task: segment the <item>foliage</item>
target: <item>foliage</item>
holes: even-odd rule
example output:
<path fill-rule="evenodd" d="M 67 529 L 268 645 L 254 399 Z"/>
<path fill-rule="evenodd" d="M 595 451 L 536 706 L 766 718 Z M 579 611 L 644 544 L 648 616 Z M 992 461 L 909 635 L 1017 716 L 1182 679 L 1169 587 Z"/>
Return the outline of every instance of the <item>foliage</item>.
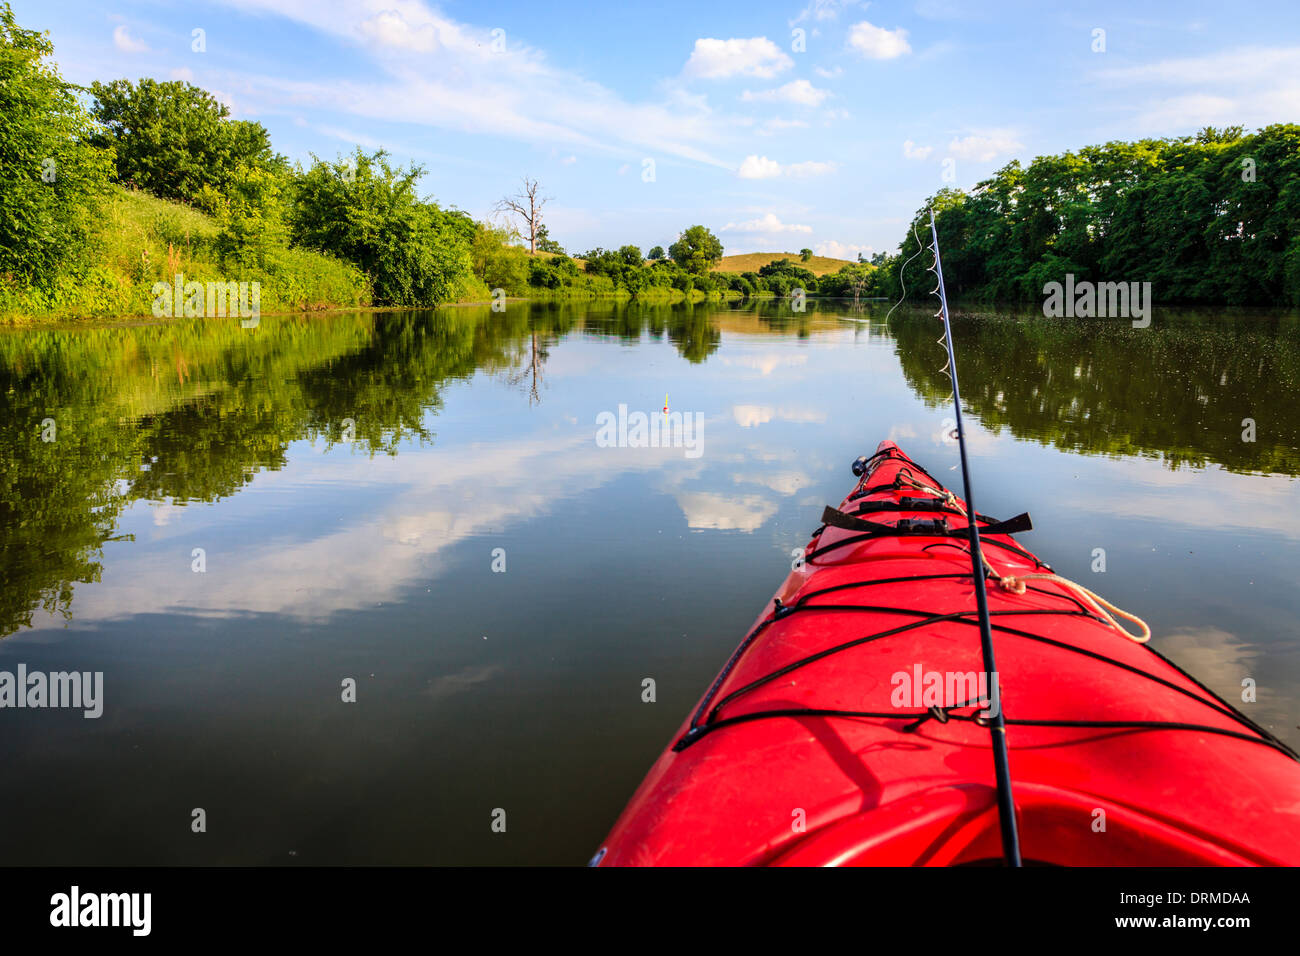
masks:
<path fill-rule="evenodd" d="M 1293 256 L 1300 229 L 1300 125 L 1279 123 L 1247 136 L 1239 127 L 1202 130 L 1196 137 L 1112 143 L 1036 159 L 1026 167 L 1014 161 L 968 192 L 945 189 L 931 199 L 944 258 L 945 283 L 951 298 L 1041 301 L 1044 283 L 1074 274 L 1076 281 L 1149 282 L 1156 301 L 1237 304 L 1300 303 L 1300 277 Z M 885 264 L 887 295 L 900 295 L 899 268 L 918 248 L 910 229 L 897 254 Z M 917 258 L 903 278 L 910 296 L 927 292 Z M 929 212 L 920 211 L 913 225 L 924 241 Z"/>
<path fill-rule="evenodd" d="M 226 194 L 244 168 L 285 175 L 288 162 L 272 152 L 267 130 L 259 123 L 229 119 L 230 110 L 204 89 L 182 81 L 161 82 L 143 77 L 136 85 L 127 79 L 91 83 L 94 115 L 104 128 L 91 139 L 97 145 L 113 147 L 117 180 L 124 185 L 144 189 L 160 197 L 195 203 L 204 187 Z"/>
<path fill-rule="evenodd" d="M 834 274 L 821 277 L 818 283 L 818 293 L 825 296 L 851 298 L 857 295 L 861 297 L 870 297 L 877 294 L 879 271 L 876 267 L 866 263 L 848 264 Z"/>
<path fill-rule="evenodd" d="M 529 284 L 531 260 L 528 251 L 510 243 L 515 234 L 506 229 L 488 224 L 477 226 L 470 248 L 470 260 L 473 273 L 481 279 L 489 289 L 502 288 L 509 295 L 524 295 Z"/>
<path fill-rule="evenodd" d="M 702 225 L 694 225 L 685 230 L 677 241 L 670 246 L 668 252 L 673 261 L 688 271 L 696 275 L 704 275 L 721 259 L 724 251 L 722 244 L 714 234 Z"/>
<path fill-rule="evenodd" d="M 550 237 L 548 227 L 544 224 L 539 227 L 536 239 L 537 250 L 540 252 L 564 255 L 565 251 L 558 242 L 554 240 Z"/>
<path fill-rule="evenodd" d="M 461 240 L 460 213 L 444 213 L 435 203 L 422 201 L 414 190 L 423 167 L 394 168 L 383 150 L 368 154 L 358 148 L 351 159 L 326 162 L 315 157 L 312 166 L 298 178 L 291 215 L 291 232 L 294 243 L 339 255 L 358 266 L 370 277 L 377 302 L 390 305 L 432 305 L 450 298 L 470 268 L 470 251 Z"/>
<path fill-rule="evenodd" d="M 10 295 L 19 295 L 27 285 L 46 293 L 71 274 L 84 274 L 89 264 L 91 227 L 111 172 L 111 157 L 86 142 L 94 130 L 93 120 L 78 101 L 74 87 L 64 82 L 55 69 L 42 61 L 54 49 L 46 35 L 17 26 L 9 4 L 0 5 L 0 149 L 0 276 Z"/>
<path fill-rule="evenodd" d="M 213 214 L 218 227 L 216 247 L 221 259 L 243 264 L 261 264 L 270 249 L 285 245 L 287 241 L 285 181 L 273 172 L 256 167 L 241 166 L 235 173 L 224 196 L 206 184 L 200 191 L 198 205 Z"/>
<path fill-rule="evenodd" d="M 63 274 L 47 290 L 15 289 L 0 282 L 0 315 L 13 323 L 35 318 L 75 318 L 95 316 L 150 316 L 154 281 L 171 281 L 177 271 L 199 281 L 258 281 L 261 285 L 261 312 L 369 305 L 370 295 L 367 278 L 359 269 L 332 256 L 309 250 L 279 246 L 268 248 L 258 263 L 223 262 L 218 252 L 222 232 L 211 218 L 191 207 L 112 186 L 94 226 L 92 242 L 99 251 L 99 263 L 80 271 Z"/>

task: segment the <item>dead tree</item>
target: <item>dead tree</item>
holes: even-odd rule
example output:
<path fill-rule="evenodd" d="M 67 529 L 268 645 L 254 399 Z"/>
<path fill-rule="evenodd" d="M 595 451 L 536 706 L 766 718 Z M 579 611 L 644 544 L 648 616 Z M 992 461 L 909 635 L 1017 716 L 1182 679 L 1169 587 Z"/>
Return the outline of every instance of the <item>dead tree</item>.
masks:
<path fill-rule="evenodd" d="M 535 329 L 531 334 L 531 344 L 529 361 L 523 367 L 512 372 L 507 379 L 512 387 L 524 386 L 529 394 L 529 406 L 540 402 L 539 386 L 543 379 L 543 371 L 545 362 L 550 355 L 544 339 L 540 344 Z"/>
<path fill-rule="evenodd" d="M 494 208 L 496 212 L 519 218 L 525 227 L 521 232 L 528 237 L 531 253 L 535 254 L 537 237 L 542 224 L 542 211 L 544 206 L 552 197 L 540 196 L 540 182 L 524 177 L 523 182 L 523 189 L 514 195 L 499 200 Z"/>

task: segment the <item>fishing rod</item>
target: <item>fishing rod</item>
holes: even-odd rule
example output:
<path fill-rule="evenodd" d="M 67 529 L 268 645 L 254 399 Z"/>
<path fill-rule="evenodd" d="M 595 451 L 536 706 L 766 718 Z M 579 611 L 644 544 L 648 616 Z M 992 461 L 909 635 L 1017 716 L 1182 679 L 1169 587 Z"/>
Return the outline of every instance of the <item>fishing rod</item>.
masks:
<path fill-rule="evenodd" d="M 948 361 L 945 369 L 951 380 L 964 495 L 967 515 L 967 527 L 980 630 L 983 667 L 992 682 L 998 680 L 985 582 L 984 563 L 972 492 L 955 355 L 934 213 L 931 208 L 930 219 L 934 265 L 931 270 L 939 283 L 933 293 L 939 296 Z M 1022 865 L 1009 766 L 1005 719 L 1000 702 L 989 722 L 994 763 L 999 821 L 1003 854 L 1008 866 L 1017 867 Z"/>

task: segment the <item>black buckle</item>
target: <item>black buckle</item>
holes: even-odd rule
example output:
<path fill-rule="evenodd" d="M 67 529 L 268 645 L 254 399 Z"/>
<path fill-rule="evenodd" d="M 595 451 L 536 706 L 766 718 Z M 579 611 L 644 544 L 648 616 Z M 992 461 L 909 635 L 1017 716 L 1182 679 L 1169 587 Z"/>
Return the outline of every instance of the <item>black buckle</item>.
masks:
<path fill-rule="evenodd" d="M 901 533 L 923 535 L 927 534 L 942 535 L 947 535 L 949 531 L 946 518 L 901 518 L 895 528 Z"/>

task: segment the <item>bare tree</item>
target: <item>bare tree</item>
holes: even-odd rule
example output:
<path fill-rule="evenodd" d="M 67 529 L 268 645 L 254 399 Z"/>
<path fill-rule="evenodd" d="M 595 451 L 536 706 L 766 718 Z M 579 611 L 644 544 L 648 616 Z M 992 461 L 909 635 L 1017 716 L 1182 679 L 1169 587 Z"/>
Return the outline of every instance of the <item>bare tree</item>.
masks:
<path fill-rule="evenodd" d="M 535 402 L 540 403 L 539 386 L 542 380 L 545 361 L 549 358 L 549 351 L 545 340 L 539 343 L 537 332 L 533 330 L 531 336 L 530 358 L 526 364 L 509 375 L 508 380 L 512 387 L 527 386 L 530 408 Z"/>
<path fill-rule="evenodd" d="M 540 196 L 540 182 L 524 177 L 523 188 L 520 192 L 497 201 L 495 208 L 496 212 L 518 217 L 522 221 L 524 228 L 520 231 L 528 237 L 531 253 L 535 254 L 538 234 L 542 224 L 542 211 L 544 206 L 552 197 Z"/>

